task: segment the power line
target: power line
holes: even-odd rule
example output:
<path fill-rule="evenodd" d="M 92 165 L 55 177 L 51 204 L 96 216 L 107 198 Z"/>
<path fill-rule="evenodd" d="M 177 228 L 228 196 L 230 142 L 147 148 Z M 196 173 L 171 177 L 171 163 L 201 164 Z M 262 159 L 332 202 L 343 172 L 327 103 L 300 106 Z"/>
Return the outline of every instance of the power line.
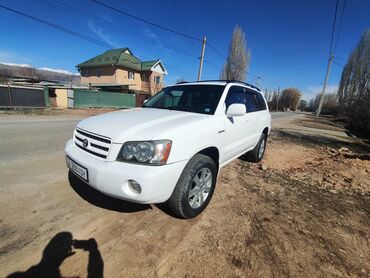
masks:
<path fill-rule="evenodd" d="M 186 34 L 155 23 L 137 16 L 133 15 L 122 10 L 101 2 L 97 0 L 90 0 L 93 2 L 97 4 L 124 15 L 134 19 L 156 27 L 163 30 L 183 37 L 200 42 L 204 41 L 200 39 Z M 215 52 L 219 55 L 227 61 L 227 57 L 221 53 L 218 49 L 208 42 L 207 41 L 207 46 L 209 47 Z M 245 73 L 254 77 L 260 77 L 250 72 L 243 69 Z M 232 64 L 237 67 L 239 67 L 234 63 Z"/>
<path fill-rule="evenodd" d="M 30 19 L 38 22 L 58 30 L 80 38 L 103 47 L 111 49 L 115 47 L 107 43 L 103 42 L 82 34 L 63 27 L 58 25 L 24 13 L 14 9 L 4 6 L 0 4 L 0 7 L 9 11 Z M 148 21 L 144 19 L 135 16 L 95 0 L 90 0 L 93 2 L 123 14 L 135 19 L 157 27 L 167 31 L 193 40 L 200 41 L 199 39 L 168 28 Z M 207 43 L 210 48 L 227 61 L 227 57 L 223 55 L 220 51 L 211 44 Z M 87 14 L 96 18 L 97 17 L 77 9 L 69 7 L 81 13 Z M 180 51 L 183 53 L 194 58 L 198 59 L 198 58 L 188 53 Z M 252 76 L 259 77 L 250 72 L 243 70 L 247 73 Z M 207 61 L 206 63 L 215 67 L 217 66 Z M 41 3 L 39 1 L 35 0 L 34 1 Z M 57 1 L 62 5 L 62 2 Z M 172 50 L 179 51 L 179 50 L 172 49 Z M 122 31 L 116 30 L 120 32 Z"/>
<path fill-rule="evenodd" d="M 318 119 L 320 115 L 321 111 L 324 101 L 324 96 L 326 88 L 330 73 L 332 64 L 334 59 L 334 54 L 332 51 L 333 41 L 335 30 L 336 20 L 337 16 L 338 6 L 339 0 L 336 1 L 335 13 L 333 22 L 333 26 L 332 30 L 330 47 L 329 54 L 329 58 L 327 68 L 323 85 L 322 93 L 321 93 L 319 105 L 316 111 L 316 119 Z"/>
<path fill-rule="evenodd" d="M 182 64 L 188 60 L 188 57 L 186 57 L 180 61 L 176 63 L 176 66 L 178 66 Z M 195 56 L 196 51 L 198 51 L 198 47 L 195 47 L 191 52 L 198 61 L 199 57 Z"/>
<path fill-rule="evenodd" d="M 124 35 L 127 35 L 139 40 L 149 43 L 155 46 L 159 46 L 157 44 L 149 40 L 141 38 L 132 34 L 125 32 L 124 32 L 120 29 L 116 27 L 111 23 L 104 21 L 100 18 L 92 14 L 76 8 L 66 4 L 57 0 L 54 0 L 55 3 L 65 9 L 62 11 L 68 14 L 74 15 L 74 13 L 71 13 L 71 10 L 75 10 L 74 11 L 87 17 L 88 18 L 92 18 L 106 25 L 109 25 L 110 28 L 115 31 Z M 171 50 L 196 59 L 198 59 L 198 57 L 191 54 L 185 51 L 179 49 L 166 46 L 162 46 L 163 48 Z M 51 5 L 50 3 L 45 3 L 39 0 L 31 0 L 38 3 L 42 5 L 45 5 L 54 9 L 60 10 L 55 5 Z"/>
<path fill-rule="evenodd" d="M 109 44 L 104 42 L 103 42 L 82 34 L 68 29 L 50 22 L 41 19 L 24 13 L 14 9 L 5 6 L 0 4 L 0 8 L 2 8 L 9 11 L 22 16 L 30 19 L 36 21 L 45 25 L 64 32 L 69 34 L 80 38 L 103 47 L 111 49 L 114 47 Z"/>
<path fill-rule="evenodd" d="M 341 68 L 345 68 L 344 67 L 343 65 L 339 63 L 334 60 L 332 62 L 337 65 L 341 67 Z"/>
<path fill-rule="evenodd" d="M 208 43 L 207 44 L 209 48 L 210 48 L 220 56 L 225 59 L 226 62 L 229 59 L 224 55 L 215 47 L 212 44 Z M 259 76 L 254 74 L 247 70 L 245 70 L 241 68 L 239 69 L 241 69 L 248 75 L 249 75 L 256 78 L 262 78 Z M 234 63 L 231 63 L 235 66 L 237 67 L 239 66 Z"/>
<path fill-rule="evenodd" d="M 22 16 L 30 19 L 43 24 L 47 26 L 77 37 L 85 40 L 98 45 L 109 49 L 113 49 L 114 47 L 108 44 L 92 38 L 79 33 L 60 26 L 44 20 L 38 18 L 24 13 L 14 9 L 4 6 L 0 4 L 0 8 L 2 8 L 9 11 Z M 180 73 L 188 75 L 192 75 L 193 74 L 178 69 L 174 66 L 172 65 L 168 65 L 169 68 Z M 142 58 L 150 60 L 150 58 L 149 57 L 141 56 Z"/>
<path fill-rule="evenodd" d="M 176 1 L 177 0 L 172 0 L 174 6 L 180 22 L 181 22 L 183 28 L 186 33 L 189 33 L 184 22 L 177 6 Z"/>
<path fill-rule="evenodd" d="M 346 2 L 348 1 L 344 0 L 342 11 L 339 23 L 339 27 L 338 28 L 336 40 L 334 46 L 334 52 L 336 51 L 336 47 L 340 36 L 340 32 L 342 24 L 343 17 L 346 5 Z"/>
<path fill-rule="evenodd" d="M 188 75 L 192 75 L 194 74 L 184 71 L 183 70 L 178 68 L 177 65 L 174 65 L 166 63 L 166 67 L 169 68 L 171 68 L 171 70 L 176 71 L 176 72 Z M 149 60 L 152 59 L 146 56 L 142 55 L 138 54 L 140 55 L 135 55 L 142 60 L 147 59 L 145 60 Z"/>
<path fill-rule="evenodd" d="M 90 0 L 93 2 L 97 4 L 117 12 L 127 16 L 134 19 L 156 27 L 166 31 L 169 32 L 173 33 L 186 38 L 200 42 L 202 42 L 202 40 L 197 38 L 178 31 L 174 30 L 158 24 L 152 22 L 134 15 L 128 13 L 124 11 L 109 5 L 96 0 Z"/>
<path fill-rule="evenodd" d="M 332 54 L 332 49 L 334 36 L 335 30 L 336 20 L 337 16 L 338 6 L 339 0 L 336 1 L 335 13 L 333 23 L 332 29 L 331 40 L 330 45 L 329 58 Z"/>

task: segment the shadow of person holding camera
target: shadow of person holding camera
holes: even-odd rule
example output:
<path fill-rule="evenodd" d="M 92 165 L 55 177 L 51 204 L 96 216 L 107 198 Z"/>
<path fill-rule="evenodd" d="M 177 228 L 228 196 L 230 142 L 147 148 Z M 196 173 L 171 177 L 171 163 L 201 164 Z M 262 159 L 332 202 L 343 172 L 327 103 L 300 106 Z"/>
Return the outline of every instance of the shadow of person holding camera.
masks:
<path fill-rule="evenodd" d="M 43 251 L 43 255 L 41 260 L 38 264 L 31 267 L 27 270 L 23 272 L 15 272 L 7 276 L 7 278 L 28 278 L 35 277 L 46 278 L 63 277 L 60 272 L 59 268 L 65 259 L 75 254 L 74 249 L 80 249 L 89 252 L 88 267 L 87 271 L 88 273 L 87 277 L 92 278 L 102 278 L 103 276 L 104 263 L 97 244 L 96 240 L 92 238 L 88 240 L 75 240 L 70 232 L 60 232 L 52 238 Z"/>

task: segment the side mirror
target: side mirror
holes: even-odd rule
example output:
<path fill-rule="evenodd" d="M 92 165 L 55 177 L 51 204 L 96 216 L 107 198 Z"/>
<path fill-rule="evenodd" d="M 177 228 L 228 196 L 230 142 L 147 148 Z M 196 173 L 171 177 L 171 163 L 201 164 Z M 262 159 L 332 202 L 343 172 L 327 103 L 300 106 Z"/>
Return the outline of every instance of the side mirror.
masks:
<path fill-rule="evenodd" d="M 234 103 L 229 106 L 226 112 L 226 116 L 228 117 L 232 117 L 243 116 L 246 114 L 246 106 L 244 104 L 238 103 Z"/>

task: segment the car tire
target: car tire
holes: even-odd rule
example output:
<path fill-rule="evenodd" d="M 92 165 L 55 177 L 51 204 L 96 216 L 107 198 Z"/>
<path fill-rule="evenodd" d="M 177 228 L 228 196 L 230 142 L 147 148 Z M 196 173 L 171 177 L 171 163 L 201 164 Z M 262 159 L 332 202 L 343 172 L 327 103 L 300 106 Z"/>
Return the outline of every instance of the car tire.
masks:
<path fill-rule="evenodd" d="M 257 163 L 261 161 L 264 155 L 266 147 L 267 139 L 267 135 L 264 133 L 263 133 L 260 138 L 257 144 L 254 149 L 246 153 L 245 156 L 246 160 L 250 162 Z"/>
<path fill-rule="evenodd" d="M 202 154 L 198 154 L 191 158 L 185 167 L 168 202 L 169 207 L 176 216 L 187 219 L 196 217 L 198 215 L 208 206 L 214 192 L 216 183 L 218 170 L 214 160 L 207 156 Z"/>

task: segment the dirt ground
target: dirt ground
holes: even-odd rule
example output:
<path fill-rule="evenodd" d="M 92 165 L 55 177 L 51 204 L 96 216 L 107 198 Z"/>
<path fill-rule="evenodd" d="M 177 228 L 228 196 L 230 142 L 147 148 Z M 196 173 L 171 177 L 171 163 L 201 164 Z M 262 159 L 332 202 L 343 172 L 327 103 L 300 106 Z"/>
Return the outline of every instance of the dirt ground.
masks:
<path fill-rule="evenodd" d="M 66 277 L 84 277 L 89 274 L 95 277 L 192 277 L 370 277 L 370 166 L 369 147 L 360 140 L 342 140 L 306 132 L 296 131 L 290 126 L 288 130 L 279 127 L 270 134 L 265 159 L 259 164 L 252 164 L 239 159 L 222 169 L 212 201 L 204 213 L 194 220 L 181 220 L 172 216 L 165 205 L 151 206 L 135 205 L 110 198 L 96 192 L 72 176 L 68 180 L 52 180 L 53 174 L 48 172 L 40 179 L 51 180 L 46 186 L 28 188 L 26 194 L 20 186 L 21 197 L 18 203 L 9 203 L 10 196 L 1 198 L 2 211 L 0 222 L 0 276 L 4 277 L 15 271 L 25 271 L 29 274 L 60 273 Z M 53 167 L 62 167 L 57 155 L 44 163 Z M 72 249 L 72 238 L 87 240 Z M 32 175 L 35 170 L 31 164 L 24 174 Z M 309 126 L 310 117 L 300 120 Z M 13 210 L 18 217 L 9 217 Z M 322 123 L 321 129 L 327 128 L 327 123 Z"/>

